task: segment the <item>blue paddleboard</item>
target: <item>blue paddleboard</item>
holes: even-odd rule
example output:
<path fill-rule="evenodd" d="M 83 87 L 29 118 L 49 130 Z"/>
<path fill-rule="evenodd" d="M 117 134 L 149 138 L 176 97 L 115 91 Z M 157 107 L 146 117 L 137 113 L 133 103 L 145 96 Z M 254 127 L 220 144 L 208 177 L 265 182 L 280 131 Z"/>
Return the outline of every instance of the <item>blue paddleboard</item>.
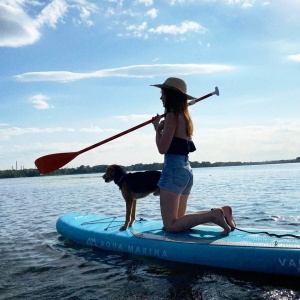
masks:
<path fill-rule="evenodd" d="M 90 246 L 112 251 L 119 251 L 138 255 L 149 256 L 172 261 L 232 269 L 236 270 L 294 276 L 300 276 L 300 239 L 291 236 L 299 236 L 300 232 L 295 230 L 245 229 L 254 233 L 264 231 L 278 235 L 293 235 L 283 237 L 271 236 L 264 234 L 250 234 L 242 231 L 236 230 L 225 236 L 219 233 L 223 230 L 219 227 L 203 225 L 196 226 L 192 230 L 179 233 L 169 233 L 163 230 L 162 221 L 150 221 L 144 220 L 136 221 L 133 226 L 123 232 L 118 230 L 124 223 L 125 219 L 106 216 L 73 213 L 61 216 L 57 221 L 56 226 L 58 233 L 64 237 L 82 245 Z"/>

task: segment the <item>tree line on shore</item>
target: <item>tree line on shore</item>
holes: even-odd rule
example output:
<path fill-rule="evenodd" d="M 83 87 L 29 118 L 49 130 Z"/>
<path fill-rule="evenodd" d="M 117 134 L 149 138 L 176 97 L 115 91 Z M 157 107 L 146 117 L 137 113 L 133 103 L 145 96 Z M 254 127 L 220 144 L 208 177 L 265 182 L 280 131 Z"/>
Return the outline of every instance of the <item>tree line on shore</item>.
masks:
<path fill-rule="evenodd" d="M 300 162 L 300 157 L 295 158 L 297 159 L 285 160 L 268 161 L 260 162 L 217 162 L 213 163 L 207 162 L 190 162 L 192 168 L 215 167 L 236 166 L 251 165 L 274 164 L 296 163 Z M 80 167 L 74 168 L 62 168 L 53 172 L 49 174 L 43 175 L 44 176 L 69 175 L 87 174 L 94 173 L 104 173 L 108 165 L 98 165 L 93 167 L 81 165 Z M 0 171 L 0 178 L 8 178 L 31 177 L 36 177 L 41 175 L 38 169 L 24 169 L 18 170 L 12 169 L 10 170 L 6 170 Z M 132 171 L 155 170 L 161 170 L 163 165 L 162 163 L 158 163 L 144 164 L 140 163 L 129 166 L 124 166 L 126 171 Z"/>

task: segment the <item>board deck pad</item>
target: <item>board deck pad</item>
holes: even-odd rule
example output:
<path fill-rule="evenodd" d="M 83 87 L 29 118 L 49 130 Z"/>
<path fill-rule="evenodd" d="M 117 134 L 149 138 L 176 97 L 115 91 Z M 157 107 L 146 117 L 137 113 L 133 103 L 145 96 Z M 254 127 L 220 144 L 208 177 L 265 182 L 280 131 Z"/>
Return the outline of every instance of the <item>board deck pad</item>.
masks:
<path fill-rule="evenodd" d="M 235 230 L 228 235 L 221 235 L 222 228 L 215 226 L 201 225 L 180 233 L 169 233 L 162 229 L 162 221 L 142 220 L 136 221 L 133 226 L 123 232 L 119 230 L 125 221 L 124 217 L 115 217 L 72 213 L 60 217 L 57 221 L 56 228 L 62 236 L 80 244 L 108 250 L 125 252 L 137 255 L 151 256 L 161 259 L 203 265 L 233 269 L 244 271 L 259 272 L 283 275 L 300 276 L 300 239 L 291 236 L 285 237 L 270 236 L 261 232 L 267 232 L 271 234 L 300 236 L 300 232 L 296 230 L 282 230 L 247 228 L 242 229 L 254 233 L 252 234 L 243 231 Z"/>

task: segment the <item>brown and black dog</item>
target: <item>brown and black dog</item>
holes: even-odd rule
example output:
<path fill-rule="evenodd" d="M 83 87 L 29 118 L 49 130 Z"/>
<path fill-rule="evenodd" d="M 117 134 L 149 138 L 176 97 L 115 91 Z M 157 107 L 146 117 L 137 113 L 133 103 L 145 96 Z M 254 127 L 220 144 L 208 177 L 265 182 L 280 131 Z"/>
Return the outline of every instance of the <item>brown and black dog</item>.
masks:
<path fill-rule="evenodd" d="M 161 171 L 145 171 L 141 172 L 127 173 L 123 167 L 116 164 L 114 164 L 107 167 L 106 172 L 102 177 L 107 184 L 112 181 L 119 186 L 123 197 L 126 203 L 126 220 L 124 225 L 119 230 L 125 230 L 129 227 L 132 226 L 135 220 L 136 214 L 137 199 L 143 198 L 151 194 L 155 195 L 159 195 L 159 188 L 157 185 L 161 175 Z"/>

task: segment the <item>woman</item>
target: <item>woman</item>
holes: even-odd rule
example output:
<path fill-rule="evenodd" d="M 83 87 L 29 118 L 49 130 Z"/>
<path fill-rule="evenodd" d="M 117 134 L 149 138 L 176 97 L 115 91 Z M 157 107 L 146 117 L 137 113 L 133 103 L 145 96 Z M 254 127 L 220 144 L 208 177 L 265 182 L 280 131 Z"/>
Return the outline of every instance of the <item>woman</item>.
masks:
<path fill-rule="evenodd" d="M 196 99 L 187 94 L 186 84 L 182 79 L 170 77 L 162 84 L 152 85 L 161 88 L 161 98 L 166 114 L 164 121 L 159 116 L 153 117 L 153 124 L 156 131 L 156 144 L 160 154 L 164 154 L 164 164 L 161 177 L 158 185 L 160 188 L 160 199 L 161 213 L 165 230 L 172 232 L 178 232 L 189 229 L 197 225 L 210 222 L 217 224 L 225 230 L 221 234 L 228 234 L 235 226 L 230 205 L 221 208 L 217 208 L 207 211 L 200 211 L 190 214 L 186 214 L 187 201 L 193 184 L 193 175 L 188 158 L 188 153 L 196 150 L 194 143 L 191 139 L 193 132 L 193 125 L 191 117 L 189 113 L 187 99 Z"/>

